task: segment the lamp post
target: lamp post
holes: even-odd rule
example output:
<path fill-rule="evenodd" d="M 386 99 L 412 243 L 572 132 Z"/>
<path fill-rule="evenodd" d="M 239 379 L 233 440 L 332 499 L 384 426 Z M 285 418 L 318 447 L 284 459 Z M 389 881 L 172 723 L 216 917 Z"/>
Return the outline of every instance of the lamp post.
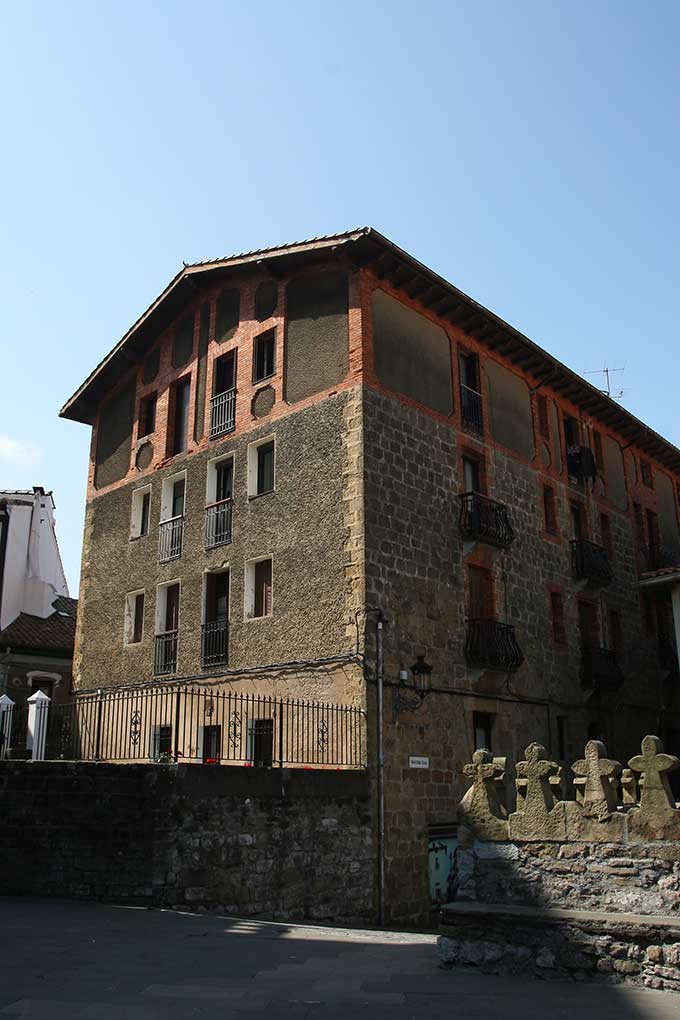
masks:
<path fill-rule="evenodd" d="M 419 654 L 410 669 L 413 679 L 409 684 L 408 673 L 407 669 L 401 669 L 399 673 L 400 685 L 393 687 L 393 721 L 396 722 L 399 712 L 417 710 L 422 704 L 426 696 L 430 693 L 431 685 L 432 666 L 426 661 L 424 654 Z"/>

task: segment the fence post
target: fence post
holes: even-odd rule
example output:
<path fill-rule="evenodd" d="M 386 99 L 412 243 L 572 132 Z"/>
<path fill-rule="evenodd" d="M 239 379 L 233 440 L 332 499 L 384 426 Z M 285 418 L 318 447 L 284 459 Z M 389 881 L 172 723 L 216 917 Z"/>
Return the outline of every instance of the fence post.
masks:
<path fill-rule="evenodd" d="M 45 750 L 49 707 L 51 699 L 40 690 L 27 699 L 28 709 L 28 717 L 26 746 L 31 752 L 31 761 L 41 761 L 45 759 Z"/>
<path fill-rule="evenodd" d="M 278 727 L 279 747 L 279 767 L 283 770 L 284 760 L 284 718 L 283 720 L 284 706 L 283 699 L 279 699 Z"/>
<path fill-rule="evenodd" d="M 101 691 L 98 691 L 99 699 L 97 705 L 96 733 L 95 742 L 95 760 L 98 761 L 101 759 L 101 742 L 102 726 L 103 704 L 103 696 Z"/>
<path fill-rule="evenodd" d="M 180 719 L 180 706 L 181 692 L 178 688 L 176 691 L 175 710 L 175 721 L 174 734 L 175 740 L 174 761 L 177 762 L 179 757 L 179 741 Z"/>
<path fill-rule="evenodd" d="M 0 760 L 4 760 L 7 756 L 8 750 L 11 744 L 11 736 L 13 716 L 14 703 L 7 694 L 3 694 L 0 698 Z"/>

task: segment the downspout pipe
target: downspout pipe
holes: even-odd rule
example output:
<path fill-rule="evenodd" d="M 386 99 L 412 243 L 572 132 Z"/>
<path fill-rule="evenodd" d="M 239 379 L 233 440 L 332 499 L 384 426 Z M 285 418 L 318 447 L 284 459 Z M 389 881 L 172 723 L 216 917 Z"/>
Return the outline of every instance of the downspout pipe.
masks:
<path fill-rule="evenodd" d="M 376 667 L 377 709 L 376 714 L 377 736 L 377 785 L 378 807 L 378 871 L 379 903 L 378 916 L 380 928 L 384 928 L 385 924 L 385 816 L 384 771 L 383 721 L 384 654 L 383 643 L 384 615 L 381 609 L 378 609 L 376 627 Z"/>

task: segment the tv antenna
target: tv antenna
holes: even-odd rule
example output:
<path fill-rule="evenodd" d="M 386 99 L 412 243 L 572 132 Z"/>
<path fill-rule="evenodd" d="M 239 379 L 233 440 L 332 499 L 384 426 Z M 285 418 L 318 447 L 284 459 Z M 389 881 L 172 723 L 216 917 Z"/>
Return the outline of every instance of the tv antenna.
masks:
<path fill-rule="evenodd" d="M 625 366 L 618 368 L 610 368 L 605 365 L 603 369 L 586 372 L 583 375 L 603 375 L 605 380 L 605 387 L 599 390 L 612 399 L 619 400 L 623 397 L 624 391 L 622 387 L 612 393 L 611 379 L 611 375 L 618 373 L 623 373 L 625 370 Z"/>

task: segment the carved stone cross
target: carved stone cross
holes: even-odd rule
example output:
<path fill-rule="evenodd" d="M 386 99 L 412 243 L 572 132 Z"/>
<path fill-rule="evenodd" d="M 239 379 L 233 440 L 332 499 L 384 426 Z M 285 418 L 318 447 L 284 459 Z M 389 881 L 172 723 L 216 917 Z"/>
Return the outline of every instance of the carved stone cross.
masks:
<path fill-rule="evenodd" d="M 507 840 L 507 828 L 506 813 L 498 795 L 498 785 L 506 773 L 502 760 L 495 760 L 489 750 L 479 749 L 473 753 L 472 763 L 464 766 L 462 771 L 466 777 L 472 779 L 472 785 L 463 798 L 460 804 L 460 813 L 462 818 L 472 831 L 481 838 Z"/>
<path fill-rule="evenodd" d="M 549 777 L 557 770 L 557 764 L 547 760 L 547 750 L 541 744 L 534 742 L 525 749 L 525 760 L 517 763 L 516 770 L 518 778 L 526 780 L 524 802 L 524 811 L 528 814 L 533 815 L 537 813 L 541 815 L 546 814 L 553 805 L 554 799 L 549 782 Z"/>
<path fill-rule="evenodd" d="M 640 792 L 640 807 L 632 809 L 628 814 L 629 828 L 639 836 L 655 839 L 664 838 L 680 838 L 680 812 L 676 810 L 668 781 L 667 773 L 680 767 L 680 760 L 676 757 L 663 752 L 663 744 L 658 737 L 649 734 L 643 738 L 641 749 L 642 753 L 632 758 L 628 763 L 631 769 L 642 774 L 639 782 Z"/>
<path fill-rule="evenodd" d="M 614 785 L 617 777 L 622 772 L 622 766 L 616 761 L 606 758 L 606 748 L 600 741 L 591 740 L 586 743 L 584 759 L 575 762 L 572 767 L 574 772 L 584 784 L 583 803 L 583 816 L 605 822 L 616 811 L 617 801 Z"/>
<path fill-rule="evenodd" d="M 548 759 L 546 748 L 541 744 L 533 742 L 525 750 L 525 758 L 516 765 L 516 784 L 518 795 L 517 811 L 509 816 L 509 830 L 510 838 L 533 840 L 566 838 L 566 816 L 564 803 L 556 800 L 555 792 L 551 788 L 555 778 L 559 776 L 560 766 L 555 762 Z"/>

